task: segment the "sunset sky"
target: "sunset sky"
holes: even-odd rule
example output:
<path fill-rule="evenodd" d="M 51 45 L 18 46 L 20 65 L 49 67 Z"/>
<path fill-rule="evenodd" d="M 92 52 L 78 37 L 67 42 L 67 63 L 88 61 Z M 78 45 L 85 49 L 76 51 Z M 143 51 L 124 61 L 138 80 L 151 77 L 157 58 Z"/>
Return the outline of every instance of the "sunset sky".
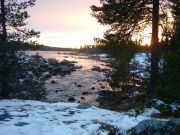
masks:
<path fill-rule="evenodd" d="M 30 28 L 41 31 L 41 36 L 38 40 L 38 42 L 47 45 L 51 46 L 64 47 L 80 47 L 81 45 L 88 44 L 92 44 L 94 43 L 93 38 L 96 37 L 102 37 L 105 30 L 105 26 L 100 25 L 90 14 L 91 12 L 90 6 L 94 4 L 95 5 L 99 5 L 99 0 L 37 0 L 35 6 L 30 9 L 29 8 L 30 19 L 28 20 L 28 24 Z"/>

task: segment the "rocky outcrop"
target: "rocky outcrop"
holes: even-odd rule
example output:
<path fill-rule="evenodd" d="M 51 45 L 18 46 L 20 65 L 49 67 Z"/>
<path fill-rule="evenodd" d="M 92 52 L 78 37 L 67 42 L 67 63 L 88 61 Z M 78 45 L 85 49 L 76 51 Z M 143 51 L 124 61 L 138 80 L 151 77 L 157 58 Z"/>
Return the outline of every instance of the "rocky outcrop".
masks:
<path fill-rule="evenodd" d="M 18 72 L 16 72 L 16 80 L 18 80 L 17 84 L 11 83 L 12 87 L 16 87 L 14 86 L 15 84 L 18 90 L 19 91 L 13 91 L 9 94 L 8 98 L 30 99 L 38 99 L 33 97 L 35 96 L 38 97 L 41 97 L 41 94 L 45 94 L 45 81 L 51 78 L 52 76 L 59 75 L 63 77 L 67 75 L 80 68 L 82 68 L 75 65 L 75 62 L 66 60 L 59 61 L 55 59 L 47 59 L 43 58 L 38 54 L 37 54 L 33 56 L 28 56 L 23 53 L 17 53 L 19 68 Z M 55 81 L 50 82 L 53 84 L 57 82 Z M 10 82 L 9 80 L 8 84 Z"/>
<path fill-rule="evenodd" d="M 151 119 L 153 120 L 144 120 L 142 121 L 137 125 L 131 129 L 129 130 L 127 134 L 130 135 L 179 135 L 180 133 L 180 119 L 174 119 L 167 121 L 163 121 L 157 120 Z"/>

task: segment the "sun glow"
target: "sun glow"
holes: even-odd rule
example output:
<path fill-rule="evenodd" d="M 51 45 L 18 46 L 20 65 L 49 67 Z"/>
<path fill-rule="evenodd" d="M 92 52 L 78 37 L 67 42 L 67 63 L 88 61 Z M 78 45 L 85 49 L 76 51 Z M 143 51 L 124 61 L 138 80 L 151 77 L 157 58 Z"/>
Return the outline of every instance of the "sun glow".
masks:
<path fill-rule="evenodd" d="M 95 18 L 91 16 L 91 11 L 90 6 L 94 4 L 97 5 L 99 4 L 99 1 L 95 0 L 77 0 L 79 1 L 69 0 L 64 1 L 58 0 L 53 0 L 53 2 L 50 1 L 38 0 L 35 6 L 29 10 L 30 16 L 31 16 L 28 22 L 29 22 L 30 27 L 41 31 L 41 35 L 39 39 L 37 39 L 40 44 L 41 44 L 58 47 L 67 47 L 78 48 L 83 45 L 86 44 L 94 44 L 94 37 L 104 38 L 103 37 L 103 32 L 107 30 L 106 29 L 105 27 L 99 24 Z"/>
<path fill-rule="evenodd" d="M 143 29 L 145 30 L 139 31 L 141 32 L 135 33 L 132 37 L 132 41 L 133 41 L 143 46 L 150 46 L 151 42 L 151 36 L 152 30 L 151 26 L 145 26 L 147 27 Z"/>
<path fill-rule="evenodd" d="M 151 44 L 152 32 L 152 28 L 149 26 L 148 26 L 141 32 L 137 33 L 132 36 L 132 41 L 133 41 L 143 46 L 150 46 Z M 160 43 L 163 39 L 162 34 L 162 29 L 163 28 L 159 27 L 159 34 L 158 39 L 159 37 L 159 41 Z"/>

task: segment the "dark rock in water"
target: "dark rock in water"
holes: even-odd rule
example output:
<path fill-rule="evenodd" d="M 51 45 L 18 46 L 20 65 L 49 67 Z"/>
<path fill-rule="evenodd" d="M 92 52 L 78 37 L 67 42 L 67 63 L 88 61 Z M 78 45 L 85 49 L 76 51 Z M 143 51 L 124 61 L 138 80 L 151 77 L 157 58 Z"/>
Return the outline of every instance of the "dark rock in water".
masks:
<path fill-rule="evenodd" d="M 85 98 L 83 97 L 80 98 L 83 100 L 85 100 Z"/>
<path fill-rule="evenodd" d="M 77 66 L 74 68 L 79 69 L 83 68 L 81 67 L 83 66 Z"/>
<path fill-rule="evenodd" d="M 77 108 L 80 109 L 87 109 L 92 107 L 90 104 L 86 103 L 82 103 L 78 105 Z"/>
<path fill-rule="evenodd" d="M 74 62 L 68 61 L 69 60 L 64 60 L 60 62 L 60 66 L 61 65 L 74 66 Z"/>
<path fill-rule="evenodd" d="M 69 97 L 68 100 L 68 102 L 72 102 L 76 101 L 76 99 L 72 97 Z"/>
<path fill-rule="evenodd" d="M 19 122 L 14 125 L 18 126 L 22 126 L 29 125 L 29 123 L 23 122 Z"/>
<path fill-rule="evenodd" d="M 94 71 L 101 72 L 105 72 L 105 73 L 110 71 L 110 70 L 106 68 L 102 68 L 94 66 L 91 70 Z"/>
<path fill-rule="evenodd" d="M 48 59 L 49 64 L 54 66 L 55 65 L 59 65 L 59 61 L 55 59 Z"/>
<path fill-rule="evenodd" d="M 101 86 L 101 89 L 105 89 L 105 86 Z"/>
<path fill-rule="evenodd" d="M 82 92 L 82 95 L 87 95 L 92 93 L 86 92 Z"/>
<path fill-rule="evenodd" d="M 89 90 L 95 90 L 97 88 L 93 87 Z"/>
<path fill-rule="evenodd" d="M 51 81 L 52 85 L 53 84 L 57 82 L 54 80 Z"/>
<path fill-rule="evenodd" d="M 70 73 L 75 70 L 73 69 L 75 68 L 66 66 L 61 66 L 60 70 L 59 71 L 61 75 L 61 73 L 68 74 Z"/>
<path fill-rule="evenodd" d="M 94 71 L 101 72 L 101 68 L 99 67 L 95 67 L 95 65 L 92 69 L 92 71 Z"/>
<path fill-rule="evenodd" d="M 78 84 L 77 87 L 82 87 L 82 85 Z"/>
<path fill-rule="evenodd" d="M 59 93 L 57 92 L 62 92 L 64 90 L 58 89 L 54 92 Z"/>
<path fill-rule="evenodd" d="M 128 135 L 180 135 L 180 119 L 172 119 L 174 120 L 167 121 L 151 120 L 144 120 L 139 123 L 139 124 L 128 131 Z"/>

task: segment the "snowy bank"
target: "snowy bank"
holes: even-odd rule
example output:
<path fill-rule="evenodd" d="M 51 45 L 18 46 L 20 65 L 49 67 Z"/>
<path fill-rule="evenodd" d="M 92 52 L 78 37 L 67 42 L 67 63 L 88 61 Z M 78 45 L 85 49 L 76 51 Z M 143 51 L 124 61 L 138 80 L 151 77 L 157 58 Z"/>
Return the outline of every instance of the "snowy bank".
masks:
<path fill-rule="evenodd" d="M 153 113 L 155 110 L 150 109 L 143 114 L 136 117 L 127 115 L 128 114 L 115 112 L 98 108 L 93 106 L 87 109 L 78 109 L 79 104 L 73 103 L 55 103 L 51 104 L 37 101 L 9 100 L 0 100 L 0 135 L 59 135 L 104 135 L 109 134 L 107 130 L 100 128 L 102 124 L 106 124 L 111 125 L 117 129 L 122 133 L 125 133 L 125 131 L 135 126 L 143 120 L 147 119 L 151 119 L 149 115 Z"/>

